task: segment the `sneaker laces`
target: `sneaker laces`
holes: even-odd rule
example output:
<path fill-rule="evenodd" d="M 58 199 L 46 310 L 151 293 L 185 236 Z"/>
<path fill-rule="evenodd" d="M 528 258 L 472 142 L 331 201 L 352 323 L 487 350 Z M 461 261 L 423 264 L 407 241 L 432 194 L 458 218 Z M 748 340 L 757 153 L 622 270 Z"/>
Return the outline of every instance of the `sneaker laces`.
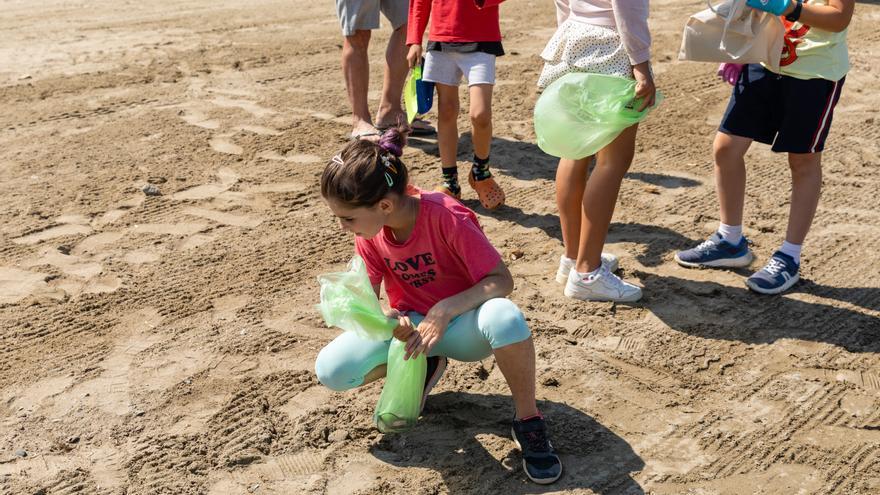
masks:
<path fill-rule="evenodd" d="M 528 444 L 529 450 L 533 452 L 549 452 L 549 443 L 546 437 L 546 433 L 544 429 L 540 429 L 540 430 L 524 432 L 524 435 Z"/>
<path fill-rule="evenodd" d="M 707 239 L 707 240 L 698 245 L 695 249 L 701 252 L 705 252 L 717 246 L 717 243 L 715 242 L 711 239 Z"/>
<path fill-rule="evenodd" d="M 768 264 L 763 269 L 774 277 L 786 269 L 786 264 L 781 260 L 774 257 L 769 260 Z"/>

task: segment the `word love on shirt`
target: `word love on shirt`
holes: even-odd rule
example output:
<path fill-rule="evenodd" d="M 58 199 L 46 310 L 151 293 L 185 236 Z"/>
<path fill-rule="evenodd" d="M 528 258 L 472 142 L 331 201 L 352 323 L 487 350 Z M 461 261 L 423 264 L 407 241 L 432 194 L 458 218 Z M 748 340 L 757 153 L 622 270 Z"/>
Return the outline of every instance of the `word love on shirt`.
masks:
<path fill-rule="evenodd" d="M 419 254 L 402 260 L 393 261 L 388 258 L 384 258 L 387 267 L 397 276 L 408 283 L 415 288 L 421 287 L 435 280 L 436 276 L 436 269 L 427 267 L 437 265 L 431 252 Z"/>

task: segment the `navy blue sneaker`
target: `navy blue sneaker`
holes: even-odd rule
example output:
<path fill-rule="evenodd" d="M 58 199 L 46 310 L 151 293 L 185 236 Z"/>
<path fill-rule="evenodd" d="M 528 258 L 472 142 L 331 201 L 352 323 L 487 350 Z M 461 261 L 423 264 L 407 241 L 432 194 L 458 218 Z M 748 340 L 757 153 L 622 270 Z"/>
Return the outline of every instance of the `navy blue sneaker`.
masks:
<path fill-rule="evenodd" d="M 748 288 L 756 292 L 764 294 L 778 294 L 792 287 L 799 279 L 799 266 L 792 257 L 780 251 L 776 251 L 765 266 L 746 280 L 745 282 Z"/>
<path fill-rule="evenodd" d="M 512 427 L 512 435 L 517 447 L 521 450 L 523 467 L 525 472 L 529 479 L 538 484 L 550 484 L 558 480 L 562 473 L 562 464 L 555 452 L 547 436 L 547 428 L 543 417 L 539 414 L 535 416 L 521 420 L 514 419 Z"/>
<path fill-rule="evenodd" d="M 444 356 L 433 356 L 427 358 L 427 366 L 425 384 L 420 409 L 420 414 L 424 408 L 426 400 L 431 390 L 437 383 L 444 373 L 448 363 L 448 358 Z"/>
<path fill-rule="evenodd" d="M 720 267 L 728 268 L 749 266 L 753 259 L 753 255 L 748 246 L 748 242 L 744 236 L 736 246 L 726 241 L 717 232 L 708 239 L 694 248 L 676 253 L 675 261 L 682 266 L 693 268 L 711 267 L 715 268 Z"/>

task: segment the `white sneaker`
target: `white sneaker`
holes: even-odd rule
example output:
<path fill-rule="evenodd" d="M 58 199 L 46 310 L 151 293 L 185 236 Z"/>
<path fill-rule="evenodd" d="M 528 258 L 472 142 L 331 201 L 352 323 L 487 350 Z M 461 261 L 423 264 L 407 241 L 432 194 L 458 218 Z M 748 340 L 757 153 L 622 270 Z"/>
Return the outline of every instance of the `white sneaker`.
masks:
<path fill-rule="evenodd" d="M 564 295 L 571 298 L 589 301 L 600 301 L 631 302 L 638 301 L 642 296 L 642 291 L 640 287 L 624 281 L 614 274 L 603 264 L 594 274 L 583 276 L 579 275 L 576 270 L 571 270 L 564 290 Z"/>
<path fill-rule="evenodd" d="M 566 284 L 570 270 L 575 267 L 576 260 L 569 258 L 562 254 L 556 276 L 556 281 L 561 284 Z M 619 267 L 619 258 L 614 254 L 602 252 L 601 255 L 601 261 L 602 265 L 607 266 L 610 272 L 616 272 Z"/>

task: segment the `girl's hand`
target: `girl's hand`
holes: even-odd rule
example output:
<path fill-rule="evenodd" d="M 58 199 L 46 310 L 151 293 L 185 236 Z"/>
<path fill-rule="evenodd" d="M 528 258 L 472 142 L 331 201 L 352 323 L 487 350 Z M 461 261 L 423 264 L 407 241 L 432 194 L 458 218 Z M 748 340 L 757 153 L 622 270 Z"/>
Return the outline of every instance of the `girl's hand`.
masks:
<path fill-rule="evenodd" d="M 422 48 L 421 44 L 413 44 L 409 46 L 409 50 L 407 56 L 408 65 L 410 69 L 411 69 L 417 66 L 421 63 L 422 55 Z"/>
<path fill-rule="evenodd" d="M 641 112 L 654 105 L 655 101 L 656 90 L 650 69 L 650 65 L 647 61 L 633 66 L 633 74 L 636 81 L 635 94 L 636 99 L 642 99 L 642 103 L 636 111 Z"/>
<path fill-rule="evenodd" d="M 394 338 L 396 338 L 401 341 L 406 342 L 415 331 L 415 329 L 409 317 L 405 316 L 398 316 L 398 326 L 394 329 L 393 334 Z"/>
<path fill-rule="evenodd" d="M 430 351 L 442 338 L 450 322 L 450 318 L 445 315 L 447 314 L 442 302 L 433 306 L 419 325 L 417 331 L 413 333 L 407 341 L 406 352 L 404 359 L 408 359 L 423 354 L 427 355 Z"/>

